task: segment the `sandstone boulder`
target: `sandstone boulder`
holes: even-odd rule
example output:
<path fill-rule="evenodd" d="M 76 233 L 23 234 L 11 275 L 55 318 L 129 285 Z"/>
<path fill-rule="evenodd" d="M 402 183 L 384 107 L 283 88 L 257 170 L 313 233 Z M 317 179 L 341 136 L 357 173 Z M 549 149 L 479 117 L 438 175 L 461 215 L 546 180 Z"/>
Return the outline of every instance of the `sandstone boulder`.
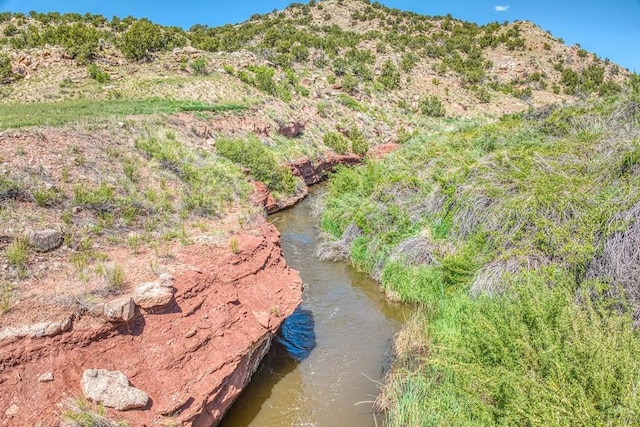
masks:
<path fill-rule="evenodd" d="M 112 371 L 91 368 L 84 371 L 81 382 L 83 392 L 85 397 L 90 400 L 101 404 L 106 407 L 113 408 L 122 411 L 131 409 L 144 407 L 148 401 L 148 395 L 143 391 L 131 386 L 127 377 L 121 371 Z"/>
<path fill-rule="evenodd" d="M 61 320 L 47 321 L 34 324 L 10 327 L 0 330 L 0 341 L 7 339 L 11 339 L 28 337 L 37 338 L 53 336 L 69 331 L 72 327 L 72 322 L 71 318 L 66 318 Z"/>
<path fill-rule="evenodd" d="M 135 305 L 131 296 L 124 296 L 108 302 L 104 304 L 103 314 L 110 322 L 127 322 L 133 318 L 135 314 Z"/>
<path fill-rule="evenodd" d="M 133 300 L 136 304 L 142 308 L 147 309 L 167 305 L 173 298 L 173 292 L 171 286 L 165 282 L 146 282 L 148 283 L 143 283 L 137 286 L 134 293 Z"/>
<path fill-rule="evenodd" d="M 45 229 L 47 230 L 35 231 L 30 231 L 26 233 L 30 245 L 38 252 L 50 252 L 62 246 L 64 239 L 63 235 L 60 231 L 52 229 Z"/>
<path fill-rule="evenodd" d="M 294 138 L 299 136 L 303 132 L 305 128 L 305 124 L 295 121 L 283 125 L 280 127 L 279 132 L 282 135 L 288 138 Z"/>

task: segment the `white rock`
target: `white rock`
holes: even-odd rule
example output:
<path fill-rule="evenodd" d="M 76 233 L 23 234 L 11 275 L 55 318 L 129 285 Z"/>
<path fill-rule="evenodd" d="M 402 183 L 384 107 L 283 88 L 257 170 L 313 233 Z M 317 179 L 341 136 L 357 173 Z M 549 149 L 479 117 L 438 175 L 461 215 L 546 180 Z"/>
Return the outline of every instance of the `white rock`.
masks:
<path fill-rule="evenodd" d="M 149 398 L 145 392 L 130 385 L 128 378 L 121 371 L 111 371 L 100 369 L 86 369 L 83 374 L 81 384 L 84 395 L 86 398 L 110 408 L 114 408 L 121 411 L 143 407 L 147 404 Z"/>
<path fill-rule="evenodd" d="M 38 378 L 38 382 L 43 383 L 53 382 L 54 380 L 54 376 L 52 372 L 48 372 L 41 374 Z"/>
<path fill-rule="evenodd" d="M 133 318 L 135 314 L 135 306 L 131 296 L 124 296 L 108 302 L 104 304 L 103 313 L 108 320 L 112 322 L 127 322 Z"/>
<path fill-rule="evenodd" d="M 146 282 L 148 283 L 143 283 L 137 286 L 133 298 L 135 304 L 145 309 L 162 306 L 168 304 L 173 298 L 173 293 L 172 288 L 157 282 Z"/>
<path fill-rule="evenodd" d="M 16 404 L 12 404 L 4 413 L 5 416 L 9 418 L 13 418 L 15 416 L 19 413 L 19 408 Z"/>

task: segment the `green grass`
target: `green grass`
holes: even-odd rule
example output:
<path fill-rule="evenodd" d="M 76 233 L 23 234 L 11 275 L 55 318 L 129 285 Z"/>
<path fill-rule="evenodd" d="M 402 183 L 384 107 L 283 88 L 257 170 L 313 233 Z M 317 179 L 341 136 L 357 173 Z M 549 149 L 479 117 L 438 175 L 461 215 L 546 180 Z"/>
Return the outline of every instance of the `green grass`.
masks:
<path fill-rule="evenodd" d="M 23 237 L 18 238 L 11 244 L 5 249 L 5 255 L 9 264 L 10 265 L 19 269 L 20 270 L 24 270 L 26 266 L 28 260 L 29 248 L 28 240 Z"/>
<path fill-rule="evenodd" d="M 87 99 L 54 103 L 12 104 L 0 104 L 0 129 L 17 128 L 32 126 L 58 126 L 84 120 L 92 120 L 111 117 L 122 117 L 133 115 L 167 114 L 187 111 L 220 113 L 226 111 L 241 111 L 247 108 L 245 105 L 237 103 L 217 104 L 210 104 L 197 101 L 188 101 L 151 98 L 149 99 L 97 100 Z"/>
<path fill-rule="evenodd" d="M 632 326 L 631 308 L 608 277 L 586 278 L 590 264 L 600 252 L 607 237 L 628 225 L 612 222 L 612 218 L 640 202 L 637 133 L 639 117 L 626 107 L 639 102 L 633 95 L 576 108 L 559 109 L 546 117 L 508 116 L 490 125 L 448 122 L 449 131 L 417 135 L 379 163 L 368 163 L 356 169 L 340 169 L 330 180 L 321 227 L 338 239 L 351 223 L 364 233 L 351 243 L 351 261 L 356 268 L 379 277 L 386 293 L 404 301 L 422 304 L 420 348 L 429 348 L 428 355 L 399 356 L 385 394 L 389 426 L 415 425 L 637 425 L 640 421 L 640 407 L 635 396 L 640 377 L 640 361 L 634 356 L 640 348 L 640 341 Z"/>

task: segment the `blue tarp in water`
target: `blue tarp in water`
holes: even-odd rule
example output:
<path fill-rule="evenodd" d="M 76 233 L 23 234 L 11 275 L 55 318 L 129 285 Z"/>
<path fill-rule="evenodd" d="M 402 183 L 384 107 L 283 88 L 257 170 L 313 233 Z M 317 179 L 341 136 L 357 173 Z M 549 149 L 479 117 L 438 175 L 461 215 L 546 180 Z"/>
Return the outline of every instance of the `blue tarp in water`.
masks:
<path fill-rule="evenodd" d="M 276 338 L 285 348 L 290 356 L 295 360 L 300 361 L 307 358 L 316 345 L 316 335 L 314 329 L 314 322 L 313 313 L 309 310 L 298 307 L 291 316 L 288 317 L 282 324 L 279 335 Z"/>

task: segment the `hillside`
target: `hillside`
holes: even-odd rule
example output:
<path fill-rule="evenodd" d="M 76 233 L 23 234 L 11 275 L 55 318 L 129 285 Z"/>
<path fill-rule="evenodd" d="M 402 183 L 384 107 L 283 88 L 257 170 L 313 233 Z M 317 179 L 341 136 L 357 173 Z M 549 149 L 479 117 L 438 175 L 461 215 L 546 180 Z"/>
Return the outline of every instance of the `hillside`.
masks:
<path fill-rule="evenodd" d="M 640 320 L 638 231 L 640 198 L 638 161 L 640 129 L 640 81 L 637 77 L 621 96 L 562 108 L 547 108 L 526 114 L 506 116 L 491 124 L 463 121 L 452 123 L 448 132 L 420 133 L 380 162 L 340 171 L 331 178 L 326 200 L 319 209 L 327 240 L 317 253 L 324 259 L 345 260 L 380 281 L 382 290 L 393 300 L 418 304 L 418 315 L 403 328 L 395 343 L 396 361 L 377 406 L 389 414 L 389 426 L 444 425 L 470 426 L 515 425 L 638 425 L 640 416 L 635 386 L 640 379 L 638 325 Z"/>
<path fill-rule="evenodd" d="M 402 239 L 437 235 L 438 243 L 427 242 L 428 257 L 452 268 L 436 273 L 466 287 L 478 271 L 500 274 L 489 267 L 506 264 L 512 274 L 523 261 L 512 258 L 534 247 L 530 263 L 550 266 L 558 249 L 573 267 L 583 269 L 603 241 L 577 233 L 575 243 L 566 237 L 583 230 L 573 223 L 553 235 L 517 240 L 534 228 L 544 235 L 536 215 L 569 197 L 588 192 L 588 182 L 602 183 L 605 200 L 616 189 L 632 192 L 636 157 L 632 132 L 621 136 L 621 146 L 605 145 L 616 129 L 637 129 L 637 99 L 629 95 L 634 76 L 610 61 L 563 42 L 528 21 L 480 26 L 446 17 L 422 16 L 359 0 L 324 0 L 252 17 L 245 23 L 214 28 L 197 25 L 188 30 L 157 25 L 147 20 L 74 14 L 0 13 L 0 250 L 0 343 L 3 347 L 1 385 L 50 362 L 67 367 L 66 351 L 77 345 L 104 350 L 108 338 L 141 334 L 145 325 L 167 325 L 181 318 L 176 311 L 135 308 L 135 314 L 106 315 L 105 306 L 133 294 L 139 284 L 174 275 L 173 300 L 199 311 L 196 297 L 210 300 L 204 307 L 214 312 L 216 303 L 233 305 L 225 324 L 253 334 L 243 342 L 244 358 L 233 362 L 254 368 L 274 331 L 299 300 L 300 282 L 284 263 L 272 226 L 265 224 L 264 215 L 292 204 L 335 165 L 365 162 L 365 167 L 335 175 L 322 225 L 338 239 L 356 218 L 382 222 L 358 225 L 367 235 L 346 249 L 354 264 L 380 280 L 389 297 L 411 302 L 431 300 L 425 289 L 401 289 L 396 275 L 415 280 L 391 254 Z M 251 276 L 265 274 L 274 287 L 259 297 L 248 292 L 245 307 L 223 291 L 202 295 L 206 286 L 190 286 L 195 271 L 225 270 L 202 279 L 222 288 L 250 286 L 254 282 L 201 256 L 209 250 Z M 172 421 L 190 423 L 199 416 L 220 418 L 245 381 L 236 379 L 229 394 L 223 389 L 198 389 L 195 405 Z M 538 176 L 542 195 L 556 194 L 542 207 L 532 207 L 525 177 L 508 175 L 509 167 L 533 169 L 532 162 L 550 174 Z M 363 203 L 352 212 L 330 204 L 359 190 L 360 174 L 373 174 L 376 184 L 352 199 Z M 603 235 L 603 220 L 634 205 L 632 196 L 587 213 L 597 218 L 595 229 Z M 52 412 L 65 390 L 38 395 L 43 404 L 21 421 L 61 415 Z M 531 207 L 532 227 L 500 229 L 501 224 L 521 223 L 499 201 Z M 579 171 L 594 152 L 602 155 L 597 170 L 574 182 L 565 176 L 564 167 Z M 5 388 L 0 394 L 2 403 L 26 402 L 37 378 L 28 377 L 16 398 Z M 505 236 L 490 241 L 490 251 L 479 240 L 488 237 L 474 227 L 489 221 Z M 209 341 L 225 337 L 210 334 L 197 337 L 194 354 L 206 353 Z M 134 422 L 171 418 L 166 412 L 132 415 Z M 63 380 L 76 391 L 80 373 L 77 366 Z M 144 366 L 138 380 L 163 391 Z M 267 273 L 253 265 L 252 256 L 265 253 Z M 396 187 L 377 186 L 389 176 L 385 168 L 401 170 L 389 182 Z M 176 353 L 167 365 L 200 359 Z M 175 327 L 171 339 L 186 345 L 184 330 Z M 373 161 L 402 144 L 402 148 L 378 166 Z M 151 349 L 163 334 L 140 337 Z M 400 219 L 404 228 L 386 234 L 381 224 L 393 226 Z M 559 175 L 562 184 L 544 188 L 544 181 Z M 570 199 L 569 208 L 582 209 L 583 199 Z M 411 201 L 423 210 L 411 213 L 403 211 Z M 381 220 L 373 213 L 379 208 L 390 215 Z M 132 351 L 136 364 L 145 365 L 142 356 Z M 607 169 L 620 170 L 620 176 L 603 175 Z M 524 193 L 508 202 L 516 189 Z M 118 359 L 107 354 L 108 362 L 115 365 Z"/>

